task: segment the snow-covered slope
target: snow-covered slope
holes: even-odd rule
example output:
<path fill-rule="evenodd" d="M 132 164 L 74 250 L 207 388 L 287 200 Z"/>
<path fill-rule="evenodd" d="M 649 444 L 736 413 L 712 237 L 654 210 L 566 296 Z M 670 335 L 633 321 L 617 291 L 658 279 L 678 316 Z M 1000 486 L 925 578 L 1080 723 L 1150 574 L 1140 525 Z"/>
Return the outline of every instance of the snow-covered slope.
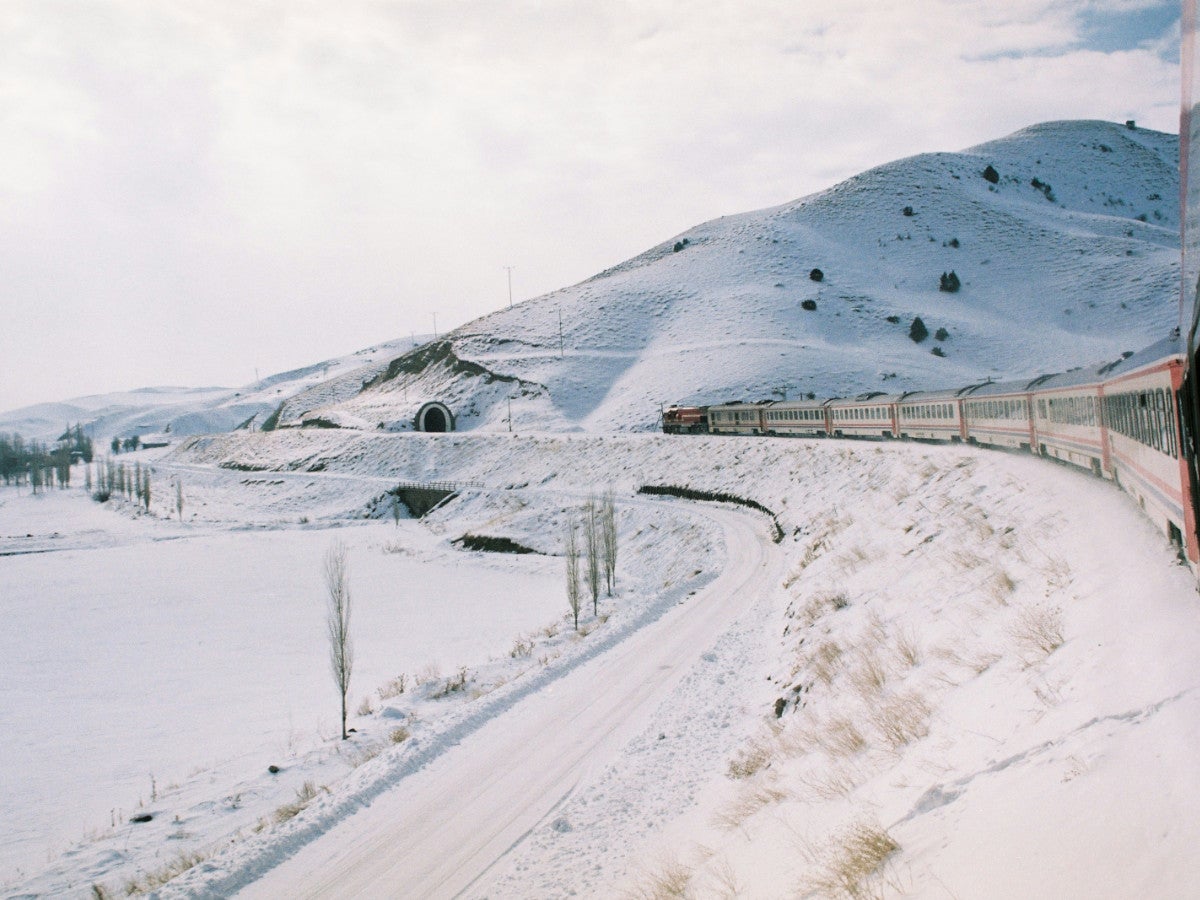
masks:
<path fill-rule="evenodd" d="M 1176 323 L 1178 268 L 1178 137 L 1094 120 L 1045 123 L 963 152 L 920 155 L 878 167 L 823 192 L 778 207 L 706 222 L 586 281 L 471 322 L 448 335 L 454 355 L 526 383 L 518 389 L 477 391 L 452 372 L 401 374 L 319 414 L 333 420 L 374 423 L 401 420 L 414 399 L 451 399 L 472 410 L 463 427 L 504 428 L 510 396 L 515 421 L 530 428 L 652 428 L 661 403 L 754 399 L 797 394 L 843 395 L 871 389 L 931 388 L 1057 370 L 1108 359 L 1163 338 Z M 908 338 L 909 326 L 919 315 L 932 336 L 919 345 Z M 939 291 L 940 275 L 953 271 L 962 282 L 958 292 Z"/>
<path fill-rule="evenodd" d="M 219 387 L 198 388 L 156 387 L 82 397 L 55 403 L 41 403 L 0 414 L 0 433 L 17 433 L 28 439 L 49 442 L 57 439 L 69 425 L 80 424 L 99 442 L 114 437 L 168 433 L 177 436 L 224 432 L 241 427 L 260 427 L 287 399 L 304 392 L 326 404 L 352 396 L 381 372 L 396 355 L 412 348 L 416 339 L 404 338 L 378 344 L 351 354 L 271 376 L 239 389 Z"/>
<path fill-rule="evenodd" d="M 90 424 L 96 437 L 164 431 L 185 434 L 317 423 L 364 429 L 407 430 L 420 403 L 437 399 L 451 406 L 460 429 L 506 430 L 510 424 L 523 428 L 604 430 L 654 428 L 660 404 L 789 397 L 954 386 L 987 377 L 1016 377 L 1101 361 L 1155 342 L 1175 327 L 1178 274 L 1178 137 L 1096 120 L 1043 123 L 962 152 L 919 155 L 878 167 L 814 195 L 772 208 L 708 221 L 586 281 L 467 323 L 432 347 L 401 339 L 265 380 L 239 391 L 159 389 L 28 408 L 0 416 L 0 429 L 53 440 L 68 422 Z M 919 315 L 931 334 L 922 344 L 908 339 L 909 327 Z M 958 292 L 939 291 L 940 275 L 952 272 L 962 281 Z"/>

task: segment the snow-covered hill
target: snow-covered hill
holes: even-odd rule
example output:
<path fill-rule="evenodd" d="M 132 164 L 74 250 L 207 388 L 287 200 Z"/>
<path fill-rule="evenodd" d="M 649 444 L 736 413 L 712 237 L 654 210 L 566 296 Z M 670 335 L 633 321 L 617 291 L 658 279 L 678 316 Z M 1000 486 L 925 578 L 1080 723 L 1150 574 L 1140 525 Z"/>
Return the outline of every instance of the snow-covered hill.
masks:
<path fill-rule="evenodd" d="M 460 428 L 504 428 L 511 398 L 513 419 L 523 427 L 600 430 L 653 427 L 660 404 L 808 394 L 831 397 L 865 390 L 952 386 L 985 377 L 1016 377 L 1109 359 L 1162 338 L 1176 323 L 1178 268 L 1178 137 L 1095 120 L 1044 123 L 960 153 L 926 154 L 881 166 L 820 193 L 777 207 L 706 222 L 586 281 L 492 314 L 451 332 L 446 352 L 516 381 L 504 386 L 455 369 L 408 366 L 330 409 L 316 395 L 296 397 L 283 421 L 298 424 L 304 414 L 369 427 L 405 422 L 418 399 L 444 399 L 456 406 Z M 932 336 L 918 345 L 907 334 L 918 315 Z M 954 272 L 962 283 L 957 293 L 939 290 L 941 274 Z"/>
<path fill-rule="evenodd" d="M 406 338 L 381 343 L 348 355 L 271 376 L 239 389 L 220 387 L 195 388 L 175 387 L 155 387 L 82 397 L 55 403 L 41 403 L 0 414 L 0 433 L 17 433 L 28 439 L 49 442 L 57 439 L 69 425 L 80 424 L 99 442 L 114 437 L 167 433 L 178 437 L 235 430 L 240 427 L 261 428 L 275 410 L 297 393 L 305 392 L 328 403 L 349 397 L 361 390 L 364 383 L 379 374 L 396 355 L 411 349 L 416 339 Z"/>
<path fill-rule="evenodd" d="M 51 440 L 70 422 L 90 424 L 96 437 L 163 431 L 184 434 L 319 423 L 362 429 L 407 430 L 421 402 L 437 399 L 451 406 L 460 430 L 526 428 L 595 431 L 654 428 L 660 404 L 683 403 L 953 386 L 988 377 L 1017 377 L 1110 359 L 1163 338 L 1177 323 L 1178 269 L 1178 137 L 1096 120 L 1043 123 L 963 152 L 920 155 L 878 167 L 814 195 L 773 208 L 705 222 L 579 284 L 506 308 L 460 327 L 434 345 L 396 339 L 344 357 L 266 379 L 241 391 L 157 389 L 26 408 L 0 417 L 0 429 Z M 909 338 L 910 325 L 919 315 L 931 336 L 919 344 Z M 953 272 L 962 284 L 956 293 L 939 290 L 941 275 Z"/>

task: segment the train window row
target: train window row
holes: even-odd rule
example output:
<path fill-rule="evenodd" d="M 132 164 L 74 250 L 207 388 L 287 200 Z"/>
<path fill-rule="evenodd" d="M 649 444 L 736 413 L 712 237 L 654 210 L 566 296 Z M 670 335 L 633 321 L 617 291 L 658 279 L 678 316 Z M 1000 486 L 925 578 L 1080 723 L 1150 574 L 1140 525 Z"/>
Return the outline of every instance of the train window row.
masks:
<path fill-rule="evenodd" d="M 773 421 L 824 421 L 824 416 L 822 410 L 812 409 L 807 409 L 803 410 L 779 410 L 771 411 L 767 417 Z"/>
<path fill-rule="evenodd" d="M 901 415 L 909 419 L 938 419 L 949 420 L 954 418 L 953 404 L 908 405 L 900 406 Z"/>
<path fill-rule="evenodd" d="M 1169 392 L 1160 388 L 1155 390 L 1114 394 L 1104 396 L 1104 410 L 1108 427 L 1113 430 L 1161 452 L 1177 458 L 1178 452 L 1174 422 L 1173 402 Z"/>
<path fill-rule="evenodd" d="M 887 408 L 883 407 L 869 407 L 865 408 L 846 408 L 833 410 L 833 418 L 840 421 L 845 420 L 860 419 L 883 420 L 889 418 L 887 414 Z"/>
<path fill-rule="evenodd" d="M 1088 426 L 1098 425 L 1095 397 L 1087 395 L 1069 397 L 1057 397 L 1037 400 L 1039 417 L 1053 423 Z"/>
<path fill-rule="evenodd" d="M 1028 407 L 1025 399 L 1012 399 L 1008 400 L 985 400 L 969 401 L 966 405 L 966 412 L 969 417 L 975 419 L 1004 419 L 1027 420 L 1028 416 Z"/>

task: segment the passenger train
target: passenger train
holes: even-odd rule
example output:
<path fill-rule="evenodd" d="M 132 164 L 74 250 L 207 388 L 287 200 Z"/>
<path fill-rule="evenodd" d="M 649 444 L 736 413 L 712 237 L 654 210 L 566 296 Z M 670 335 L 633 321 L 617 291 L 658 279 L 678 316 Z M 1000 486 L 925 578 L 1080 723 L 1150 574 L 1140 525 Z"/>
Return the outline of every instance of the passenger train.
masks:
<path fill-rule="evenodd" d="M 734 402 L 702 407 L 670 407 L 662 413 L 662 430 L 672 433 L 956 442 L 1023 451 L 1075 466 L 1112 481 L 1128 492 L 1193 567 L 1200 567 L 1200 545 L 1197 540 L 1193 474 L 1181 404 L 1186 358 L 1181 338 L 1173 337 L 1142 351 L 1102 365 L 1017 381 L 979 383 L 951 390 L 910 392 L 901 394 L 868 393 L 852 398 L 748 403 Z"/>

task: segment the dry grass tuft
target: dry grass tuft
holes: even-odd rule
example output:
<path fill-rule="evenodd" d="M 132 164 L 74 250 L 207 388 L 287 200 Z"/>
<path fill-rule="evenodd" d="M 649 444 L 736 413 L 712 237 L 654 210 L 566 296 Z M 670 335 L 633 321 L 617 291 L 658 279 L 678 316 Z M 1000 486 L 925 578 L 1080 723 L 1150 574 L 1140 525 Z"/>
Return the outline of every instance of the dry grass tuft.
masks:
<path fill-rule="evenodd" d="M 296 791 L 296 800 L 291 803 L 285 804 L 277 809 L 274 814 L 275 823 L 283 823 L 298 815 L 317 794 L 317 789 L 312 781 L 305 781 L 301 788 Z"/>
<path fill-rule="evenodd" d="M 849 674 L 849 681 L 856 691 L 865 699 L 869 700 L 880 693 L 887 682 L 891 673 L 888 664 L 874 646 L 867 646 L 855 655 L 854 665 Z"/>
<path fill-rule="evenodd" d="M 361 717 L 370 716 L 375 712 L 371 697 L 368 695 L 363 697 L 361 702 L 357 710 L 357 715 Z"/>
<path fill-rule="evenodd" d="M 818 726 L 811 736 L 815 744 L 832 756 L 844 757 L 854 755 L 866 747 L 866 739 L 855 723 L 847 717 L 839 714 L 834 714 Z"/>
<path fill-rule="evenodd" d="M 872 708 L 869 714 L 869 720 L 880 738 L 894 750 L 898 749 L 928 734 L 928 721 L 932 711 L 922 696 L 914 692 L 906 691 L 884 698 Z"/>
<path fill-rule="evenodd" d="M 882 826 L 860 820 L 839 833 L 827 850 L 825 856 L 804 880 L 802 890 L 824 898 L 847 898 L 851 900 L 881 897 L 883 885 L 883 869 L 888 858 L 899 850 L 899 845 Z"/>
<path fill-rule="evenodd" d="M 1008 631 L 1027 662 L 1031 657 L 1040 658 L 1048 656 L 1061 646 L 1064 642 L 1062 609 L 1055 607 L 1036 605 L 1030 605 L 1021 608 Z"/>
<path fill-rule="evenodd" d="M 986 592 L 993 601 L 1002 606 L 1008 605 L 1011 596 L 1015 590 L 1016 584 L 1007 571 L 998 568 L 988 580 L 986 586 Z"/>
<path fill-rule="evenodd" d="M 510 652 L 510 657 L 515 658 L 521 658 L 531 656 L 534 644 L 532 639 L 524 636 L 517 638 Z"/>
<path fill-rule="evenodd" d="M 777 749 L 772 735 L 763 735 L 751 739 L 746 745 L 737 751 L 729 762 L 728 771 L 729 777 L 736 779 L 748 778 L 770 765 L 777 755 Z"/>
<path fill-rule="evenodd" d="M 802 797 L 810 802 L 835 800 L 846 796 L 858 788 L 864 779 L 862 773 L 856 768 L 844 765 L 824 766 L 816 771 L 801 776 L 799 780 L 803 788 Z"/>
<path fill-rule="evenodd" d="M 753 784 L 739 790 L 738 795 L 731 801 L 723 806 L 714 816 L 713 822 L 718 826 L 730 830 L 740 827 L 746 820 L 764 808 L 792 797 L 790 792 L 770 784 Z"/>
<path fill-rule="evenodd" d="M 392 744 L 399 744 L 408 740 L 411 735 L 410 730 L 404 726 L 400 726 L 393 729 L 389 734 L 389 739 Z"/>
<path fill-rule="evenodd" d="M 205 860 L 209 854 L 197 851 L 181 853 L 175 858 L 156 871 L 144 873 L 129 880 L 124 887 L 126 895 L 144 894 L 152 892 Z M 97 886 L 93 885 L 93 896 L 98 898 L 108 896 L 102 889 L 99 893 L 95 892 Z"/>
<path fill-rule="evenodd" d="M 827 640 L 817 645 L 810 659 L 810 666 L 813 677 L 817 680 L 830 685 L 841 667 L 842 649 L 835 641 Z"/>
<path fill-rule="evenodd" d="M 922 649 L 919 637 L 915 629 L 911 627 L 905 627 L 898 630 L 895 637 L 895 645 L 897 656 L 902 664 L 910 668 L 915 668 L 920 664 L 922 657 Z"/>
<path fill-rule="evenodd" d="M 668 898 L 680 898 L 688 896 L 688 889 L 691 879 L 691 871 L 681 862 L 675 859 L 662 859 L 655 868 L 644 873 L 641 880 L 624 895 L 631 900 L 668 900 Z"/>
<path fill-rule="evenodd" d="M 404 694 L 407 686 L 407 675 L 401 674 L 386 683 L 377 690 L 381 701 L 388 700 L 400 695 Z"/>

